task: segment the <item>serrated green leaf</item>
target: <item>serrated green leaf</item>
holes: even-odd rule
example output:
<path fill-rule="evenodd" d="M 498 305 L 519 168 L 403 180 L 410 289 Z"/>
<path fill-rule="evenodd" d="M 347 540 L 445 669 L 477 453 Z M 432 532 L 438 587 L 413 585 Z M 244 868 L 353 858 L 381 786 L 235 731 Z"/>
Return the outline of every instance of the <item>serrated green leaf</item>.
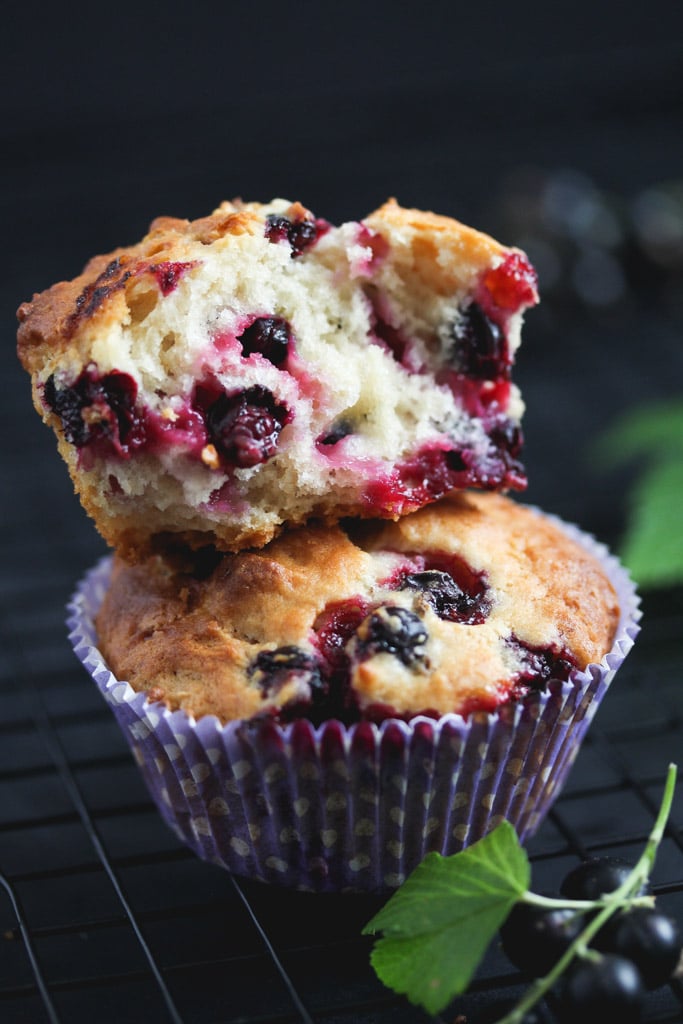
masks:
<path fill-rule="evenodd" d="M 406 996 L 413 1004 L 422 1006 L 431 1015 L 437 1014 L 447 1006 L 453 998 L 466 990 L 491 941 L 507 916 L 510 906 L 479 916 L 471 929 L 463 922 L 435 933 L 417 938 L 386 936 L 376 943 L 371 956 L 371 963 L 381 981 L 395 992 Z"/>
<path fill-rule="evenodd" d="M 619 553 L 635 579 L 642 587 L 672 586 L 683 582 L 683 458 L 666 461 L 654 465 L 642 475 L 634 488 L 628 525 Z"/>
<path fill-rule="evenodd" d="M 663 401 L 635 409 L 625 415 L 601 436 L 593 448 L 592 453 L 598 465 L 605 467 L 612 465 L 621 465 L 635 458 L 641 457 L 658 459 L 683 458 L 683 401 L 677 400 Z"/>
<path fill-rule="evenodd" d="M 429 854 L 364 929 L 364 934 L 384 932 L 374 947 L 371 961 L 380 979 L 389 987 L 434 1014 L 444 1008 L 453 997 L 466 989 L 485 951 L 512 908 L 526 894 L 530 881 L 530 864 L 513 827 L 506 820 L 484 838 L 457 854 L 445 858 L 436 853 Z"/>

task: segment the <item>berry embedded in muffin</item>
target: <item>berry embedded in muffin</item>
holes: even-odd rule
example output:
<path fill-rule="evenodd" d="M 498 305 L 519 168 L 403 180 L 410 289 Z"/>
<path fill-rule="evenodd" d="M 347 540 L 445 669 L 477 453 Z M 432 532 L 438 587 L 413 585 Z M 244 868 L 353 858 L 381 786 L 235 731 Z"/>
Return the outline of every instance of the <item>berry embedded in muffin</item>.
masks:
<path fill-rule="evenodd" d="M 140 243 L 92 260 L 78 279 L 56 285 L 19 308 L 19 355 L 32 378 L 35 407 L 53 428 L 81 499 L 105 539 L 129 558 L 139 558 L 171 542 L 198 547 L 210 543 L 227 552 L 267 543 L 285 525 L 350 516 L 395 519 L 438 499 L 455 488 L 521 489 L 526 481 L 521 459 L 523 402 L 511 377 L 524 311 L 537 301 L 536 277 L 525 256 L 449 218 L 402 208 L 392 200 L 363 220 L 334 227 L 298 204 L 276 199 L 269 204 L 225 202 L 209 217 L 192 222 L 160 218 Z"/>
<path fill-rule="evenodd" d="M 262 549 L 227 555 L 210 550 L 171 557 L 156 555 L 134 567 L 116 558 L 112 579 L 96 621 L 101 650 L 116 676 L 173 709 L 182 708 L 195 718 L 214 714 L 221 722 L 268 717 L 284 723 L 303 716 L 315 722 L 371 720 L 493 711 L 601 660 L 611 647 L 619 619 L 618 599 L 599 561 L 552 519 L 498 494 L 469 492 L 452 495 L 391 523 L 358 521 L 288 530 Z"/>

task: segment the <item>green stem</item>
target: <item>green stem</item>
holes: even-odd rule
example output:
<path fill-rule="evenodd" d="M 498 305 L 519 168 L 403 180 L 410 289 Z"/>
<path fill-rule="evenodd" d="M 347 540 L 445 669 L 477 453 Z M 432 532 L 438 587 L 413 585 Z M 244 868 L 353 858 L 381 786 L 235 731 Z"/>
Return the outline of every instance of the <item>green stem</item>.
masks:
<path fill-rule="evenodd" d="M 635 902 L 636 895 L 649 877 L 666 825 L 671 810 L 676 780 L 677 766 L 670 763 L 660 808 L 655 823 L 640 858 L 623 883 L 612 893 L 605 895 L 601 901 L 587 905 L 592 909 L 599 905 L 599 910 L 548 973 L 534 982 L 513 1009 L 505 1016 L 499 1020 L 497 1024 L 521 1024 L 526 1013 L 549 991 L 576 956 L 587 955 L 590 942 L 608 919 L 622 906 Z M 572 906 L 578 911 L 585 910 L 587 901 L 559 901 L 564 906 Z M 548 906 L 547 902 L 534 896 L 530 902 Z"/>
<path fill-rule="evenodd" d="M 578 914 L 594 910 L 605 902 L 614 903 L 616 891 L 600 900 L 580 900 L 565 898 L 548 897 L 528 891 L 520 899 L 524 903 L 547 910 L 574 910 Z M 653 902 L 653 896 L 626 896 L 622 901 L 622 905 L 635 906 L 639 905 L 650 906 Z"/>
<path fill-rule="evenodd" d="M 552 910 L 557 909 L 572 909 L 578 912 L 585 911 L 589 911 L 595 909 L 595 902 L 591 900 L 574 900 L 544 896 L 527 890 L 521 900 L 526 903 L 542 909 Z"/>

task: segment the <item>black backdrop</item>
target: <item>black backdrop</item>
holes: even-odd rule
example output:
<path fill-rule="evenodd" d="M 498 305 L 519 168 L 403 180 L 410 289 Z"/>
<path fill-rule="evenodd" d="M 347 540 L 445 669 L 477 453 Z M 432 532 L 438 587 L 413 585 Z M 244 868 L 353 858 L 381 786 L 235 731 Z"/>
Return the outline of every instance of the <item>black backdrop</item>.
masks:
<path fill-rule="evenodd" d="M 526 399 L 528 498 L 615 543 L 623 530 L 628 474 L 598 474 L 590 460 L 591 441 L 623 411 L 642 401 L 680 395 L 683 385 L 683 203 L 668 208 L 673 241 L 664 263 L 642 247 L 634 227 L 645 200 L 674 194 L 683 174 L 683 9 L 679 3 L 586 2 L 265 4 L 8 4 L 0 38 L 3 258 L 0 279 L 0 434 L 2 570 L 0 580 L 0 931 L 0 1016 L 11 1024 L 241 1021 L 369 1024 L 424 1019 L 373 981 L 359 932 L 371 909 L 346 900 L 342 907 L 247 888 L 237 895 L 224 875 L 184 854 L 150 808 L 120 737 L 74 662 L 65 638 L 62 609 L 77 577 L 105 549 L 75 498 L 51 437 L 31 408 L 28 382 L 15 357 L 15 308 L 35 291 L 76 273 L 91 255 L 138 239 L 154 215 L 201 216 L 225 198 L 295 198 L 332 221 L 363 216 L 387 197 L 461 218 L 515 245 L 531 243 L 541 271 L 542 306 L 529 315 L 516 373 Z M 648 597 L 649 626 L 614 699 L 606 701 L 564 796 L 533 847 L 536 872 L 555 883 L 562 866 L 584 853 L 638 849 L 648 829 L 667 760 L 680 752 L 683 600 L 676 592 Z M 683 921 L 681 803 L 657 885 Z M 492 1008 L 517 980 L 495 957 L 478 983 L 471 1024 L 491 1020 Z M 681 1021 L 683 990 L 674 988 L 649 1000 L 648 1021 Z M 619 239 L 582 233 L 581 217 L 596 206 Z M 597 297 L 591 287 L 611 276 L 620 286 Z M 586 282 L 580 288 L 577 266 L 595 251 Z M 152 953 L 140 967 L 140 932 Z M 127 907 L 111 902 L 113 883 Z M 284 964 L 287 984 L 273 981 Z"/>
<path fill-rule="evenodd" d="M 501 215 L 517 198 L 511 183 L 526 168 L 545 179 L 571 169 L 627 209 L 643 191 L 683 175 L 683 10 L 678 3 L 547 3 L 524 1 L 513 4 L 409 3 L 282 4 L 248 3 L 41 5 L 30 1 L 4 11 L 0 127 L 4 140 L 2 204 L 6 265 L 1 284 L 4 371 L 14 377 L 14 311 L 19 302 L 58 279 L 75 275 L 89 256 L 135 240 L 158 213 L 191 218 L 207 213 L 224 198 L 267 199 L 277 195 L 297 199 L 331 221 L 362 216 L 392 194 L 401 202 L 450 214 L 497 234 L 507 243 L 527 243 L 523 205 L 513 218 Z M 584 445 L 624 404 L 676 390 L 680 345 L 670 319 L 628 330 L 632 314 L 595 307 L 578 327 L 571 308 L 558 311 L 531 314 L 517 373 L 528 400 L 527 447 L 533 501 L 575 505 L 575 475 L 585 476 Z M 41 457 L 51 458 L 51 439 L 38 433 Z M 587 516 L 600 516 L 598 487 Z M 21 405 L 16 437 L 26 430 Z"/>

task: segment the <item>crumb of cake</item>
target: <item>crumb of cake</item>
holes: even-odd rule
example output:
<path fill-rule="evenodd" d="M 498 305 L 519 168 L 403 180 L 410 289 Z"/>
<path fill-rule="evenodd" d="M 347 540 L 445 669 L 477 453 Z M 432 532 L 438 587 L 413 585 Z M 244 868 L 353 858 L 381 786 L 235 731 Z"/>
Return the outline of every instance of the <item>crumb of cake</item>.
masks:
<path fill-rule="evenodd" d="M 537 301 L 535 273 L 523 254 L 447 217 L 401 207 L 392 200 L 362 220 L 334 226 L 295 201 L 275 200 L 269 203 L 223 203 L 212 215 L 193 222 L 159 217 L 141 242 L 92 260 L 78 278 L 55 285 L 19 308 L 18 354 L 32 378 L 35 408 L 54 431 L 81 501 L 107 542 L 135 558 L 156 549 L 160 537 L 174 535 L 179 543 L 213 543 L 228 551 L 265 543 L 286 526 L 349 515 L 394 519 L 459 488 L 523 489 L 527 481 L 521 458 L 523 401 L 511 375 L 525 311 Z"/>

